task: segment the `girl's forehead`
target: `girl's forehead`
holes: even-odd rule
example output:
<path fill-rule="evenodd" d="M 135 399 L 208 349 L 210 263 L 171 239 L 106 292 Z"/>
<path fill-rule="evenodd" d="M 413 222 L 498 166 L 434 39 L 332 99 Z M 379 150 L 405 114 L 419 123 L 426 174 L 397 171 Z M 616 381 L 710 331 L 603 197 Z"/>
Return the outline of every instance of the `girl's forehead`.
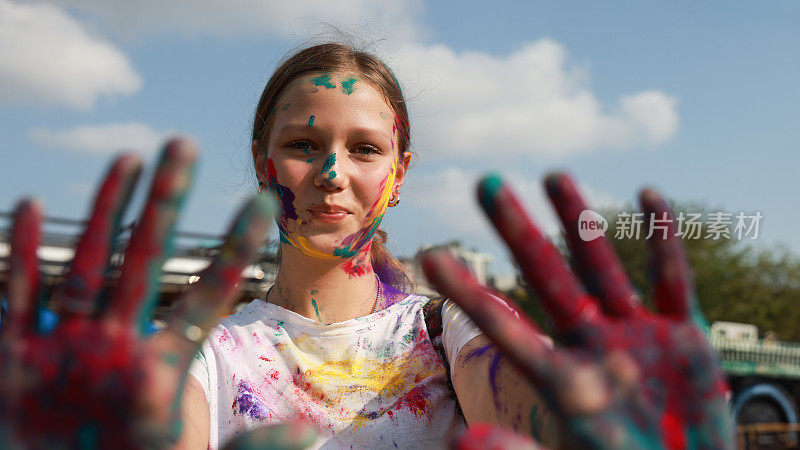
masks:
<path fill-rule="evenodd" d="M 355 106 L 359 104 L 362 108 L 374 107 L 386 110 L 390 108 L 383 94 L 368 80 L 354 72 L 314 72 L 301 75 L 290 82 L 286 87 L 276 103 L 276 111 L 288 110 L 293 101 L 296 105 L 305 104 L 339 102 Z"/>

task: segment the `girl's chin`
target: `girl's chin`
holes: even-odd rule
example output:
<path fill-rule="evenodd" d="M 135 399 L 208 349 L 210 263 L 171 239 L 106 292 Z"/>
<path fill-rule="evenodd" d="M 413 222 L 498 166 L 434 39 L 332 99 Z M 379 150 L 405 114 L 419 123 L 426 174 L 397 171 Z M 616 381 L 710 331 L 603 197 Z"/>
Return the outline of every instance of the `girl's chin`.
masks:
<path fill-rule="evenodd" d="M 346 250 L 348 254 L 354 250 L 340 243 L 348 236 L 337 237 L 323 236 L 303 236 L 304 239 L 296 239 L 297 242 L 300 243 L 300 247 L 307 247 L 305 248 L 297 248 L 307 254 L 314 256 L 322 255 L 335 257 L 339 257 L 342 251 Z"/>

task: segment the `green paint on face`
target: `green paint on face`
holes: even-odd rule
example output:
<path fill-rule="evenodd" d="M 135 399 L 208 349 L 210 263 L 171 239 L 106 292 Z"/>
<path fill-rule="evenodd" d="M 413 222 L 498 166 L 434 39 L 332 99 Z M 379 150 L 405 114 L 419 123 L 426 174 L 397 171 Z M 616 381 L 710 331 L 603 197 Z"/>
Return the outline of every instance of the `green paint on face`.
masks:
<path fill-rule="evenodd" d="M 336 85 L 332 83 L 330 74 L 323 74 L 323 75 L 310 79 L 316 86 L 322 86 L 326 88 L 331 89 L 336 87 Z"/>
<path fill-rule="evenodd" d="M 280 108 L 281 111 L 285 111 L 286 110 L 290 107 L 290 103 L 283 104 Z"/>
<path fill-rule="evenodd" d="M 311 115 L 308 122 L 309 126 L 313 126 L 314 121 L 315 119 L 315 115 Z"/>
<path fill-rule="evenodd" d="M 326 159 L 321 170 L 321 173 L 325 173 L 329 171 L 333 166 L 335 164 L 336 154 L 332 152 Z"/>
<path fill-rule="evenodd" d="M 336 173 L 335 171 L 331 170 L 329 173 L 328 179 L 331 180 L 335 178 L 337 174 Z"/>
<path fill-rule="evenodd" d="M 318 293 L 318 290 L 312 290 L 311 293 L 311 295 L 314 295 Z"/>
<path fill-rule="evenodd" d="M 313 162 L 315 158 L 310 158 L 306 160 L 305 161 L 305 162 L 310 164 L 311 163 Z"/>
<path fill-rule="evenodd" d="M 497 174 L 489 174 L 480 181 L 478 190 L 479 194 L 479 200 L 487 214 L 494 214 L 495 208 L 495 200 L 504 183 L 501 177 Z"/>
<path fill-rule="evenodd" d="M 363 245 L 371 239 L 380 224 L 385 213 L 384 213 L 374 219 L 370 228 L 363 238 L 353 244 L 352 244 L 334 249 L 334 255 L 343 258 L 350 258 L 356 255 L 361 249 Z"/>
<path fill-rule="evenodd" d="M 351 76 L 341 82 L 343 92 L 347 95 L 350 95 L 355 90 L 355 86 L 354 85 L 356 81 L 356 78 Z"/>
<path fill-rule="evenodd" d="M 319 309 L 315 299 L 311 298 L 312 303 L 313 307 L 314 307 L 318 323 L 319 322 L 321 322 L 320 314 L 319 313 Z"/>

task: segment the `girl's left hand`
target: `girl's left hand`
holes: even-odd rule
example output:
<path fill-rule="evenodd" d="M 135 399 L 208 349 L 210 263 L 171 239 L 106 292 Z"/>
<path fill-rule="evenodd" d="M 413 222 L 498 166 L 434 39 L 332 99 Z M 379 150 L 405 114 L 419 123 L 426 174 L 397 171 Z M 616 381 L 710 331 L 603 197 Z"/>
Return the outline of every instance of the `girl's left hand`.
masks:
<path fill-rule="evenodd" d="M 586 241 L 579 236 L 579 215 L 588 209 L 571 179 L 564 175 L 552 175 L 545 185 L 560 216 L 582 283 L 577 280 L 557 250 L 526 215 L 517 198 L 497 176 L 484 179 L 478 191 L 482 206 L 508 245 L 528 282 L 538 293 L 556 331 L 556 349 L 551 349 L 541 340 L 542 333 L 527 316 L 518 321 L 512 313 L 492 299 L 463 266 L 445 252 L 428 253 L 423 262 L 426 276 L 442 294 L 452 299 L 469 314 L 478 326 L 527 374 L 533 387 L 542 394 L 560 421 L 569 448 L 733 448 L 733 430 L 731 416 L 725 400 L 726 382 L 715 356 L 697 322 L 704 321 L 695 300 L 689 267 L 667 203 L 654 191 L 646 190 L 640 194 L 646 228 L 655 217 L 655 237 L 649 240 L 653 256 L 656 313 L 645 310 L 605 236 Z M 459 443 L 469 445 L 490 435 L 483 430 L 479 437 L 473 429 Z"/>

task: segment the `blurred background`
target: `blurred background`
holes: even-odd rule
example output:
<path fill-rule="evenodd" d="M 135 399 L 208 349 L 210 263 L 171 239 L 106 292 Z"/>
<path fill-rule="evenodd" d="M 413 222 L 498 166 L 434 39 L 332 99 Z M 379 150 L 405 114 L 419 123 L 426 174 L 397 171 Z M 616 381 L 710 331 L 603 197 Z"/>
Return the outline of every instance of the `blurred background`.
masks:
<path fill-rule="evenodd" d="M 406 0 L 359 0 L 287 2 L 254 0 L 214 1 L 0 0 L 0 229 L 0 258 L 6 258 L 5 231 L 16 200 L 23 194 L 42 199 L 48 216 L 46 248 L 40 253 L 48 284 L 57 283 L 90 203 L 94 187 L 111 156 L 123 150 L 137 150 L 151 160 L 166 137 L 177 134 L 194 137 L 203 151 L 193 190 L 179 223 L 177 254 L 164 269 L 162 306 L 164 310 L 212 255 L 234 209 L 257 188 L 250 160 L 251 116 L 267 78 L 282 57 L 296 48 L 326 40 L 342 40 L 380 55 L 397 74 L 410 105 L 414 160 L 398 206 L 383 220 L 391 249 L 418 273 L 417 252 L 431 245 L 447 244 L 487 284 L 517 300 L 523 308 L 541 319 L 534 296 L 514 271 L 511 260 L 473 200 L 474 183 L 485 171 L 499 171 L 513 184 L 543 229 L 565 248 L 540 182 L 547 171 L 566 170 L 575 175 L 595 210 L 608 221 L 607 231 L 646 302 L 649 298 L 644 230 L 636 237 L 619 218 L 636 212 L 635 195 L 641 186 L 653 186 L 670 198 L 678 211 L 698 215 L 703 228 L 697 237 L 685 237 L 696 277 L 698 298 L 712 326 L 707 330 L 731 380 L 733 402 L 739 423 L 793 423 L 800 413 L 800 247 L 797 169 L 800 165 L 800 3 L 792 0 L 744 3 L 623 1 L 611 2 L 473 2 Z M 248 269 L 243 300 L 263 292 L 275 270 L 274 244 L 266 246 L 262 261 Z M 742 428 L 742 442 L 765 446 L 797 443 L 787 428 Z M 744 234 L 736 232 L 738 214 L 762 219 L 748 222 Z M 128 213 L 128 224 L 141 208 L 142 189 Z"/>

